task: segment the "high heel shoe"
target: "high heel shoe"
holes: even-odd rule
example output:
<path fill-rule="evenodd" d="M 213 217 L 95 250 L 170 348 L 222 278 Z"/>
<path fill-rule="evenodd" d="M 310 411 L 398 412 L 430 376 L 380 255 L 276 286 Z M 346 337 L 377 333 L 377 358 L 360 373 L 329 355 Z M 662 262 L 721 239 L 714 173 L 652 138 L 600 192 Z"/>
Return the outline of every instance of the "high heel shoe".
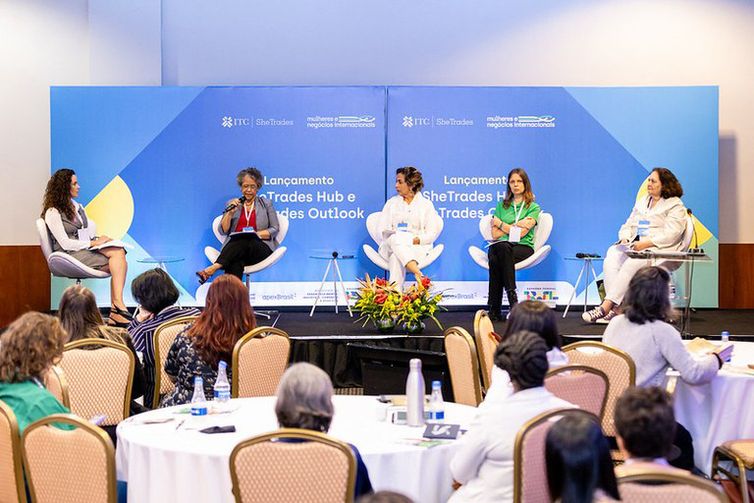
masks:
<path fill-rule="evenodd" d="M 110 326 L 113 326 L 121 328 L 127 328 L 134 317 L 130 314 L 127 310 L 121 309 L 115 306 L 111 306 L 109 317 L 107 318 L 108 322 L 106 323 Z M 122 320 L 115 319 L 114 316 L 120 317 Z"/>

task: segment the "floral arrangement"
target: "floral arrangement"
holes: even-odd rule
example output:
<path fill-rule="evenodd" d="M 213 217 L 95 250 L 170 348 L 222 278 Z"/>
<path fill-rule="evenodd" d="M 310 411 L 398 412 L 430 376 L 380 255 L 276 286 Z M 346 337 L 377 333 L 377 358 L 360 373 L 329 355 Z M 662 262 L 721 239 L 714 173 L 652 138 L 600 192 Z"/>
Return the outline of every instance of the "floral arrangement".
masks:
<path fill-rule="evenodd" d="M 353 308 L 361 314 L 357 321 L 364 320 L 363 327 L 371 320 L 381 331 L 391 331 L 397 323 L 402 323 L 409 332 L 421 331 L 424 319 L 430 318 L 442 329 L 441 325 L 435 315 L 443 307 L 438 304 L 443 299 L 442 292 L 433 293 L 431 280 L 426 276 L 422 278 L 421 282 L 410 286 L 405 292 L 401 292 L 394 283 L 389 283 L 386 279 L 376 278 L 372 281 L 368 275 L 362 280 L 358 280 L 360 287 L 356 294 L 357 300 Z"/>

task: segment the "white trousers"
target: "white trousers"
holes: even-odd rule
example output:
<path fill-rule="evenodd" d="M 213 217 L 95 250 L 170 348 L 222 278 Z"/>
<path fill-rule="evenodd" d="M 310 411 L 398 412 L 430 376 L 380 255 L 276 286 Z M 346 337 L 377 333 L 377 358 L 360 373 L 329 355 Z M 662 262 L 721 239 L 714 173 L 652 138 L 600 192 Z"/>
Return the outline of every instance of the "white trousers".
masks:
<path fill-rule="evenodd" d="M 636 259 L 630 258 L 615 245 L 608 249 L 603 265 L 604 284 L 606 293 L 606 298 L 617 305 L 621 303 L 624 297 L 631 279 L 638 270 L 648 265 L 648 261 L 644 259 Z"/>
<path fill-rule="evenodd" d="M 395 282 L 398 288 L 402 290 L 405 279 L 405 266 L 413 260 L 419 263 L 427 254 L 427 246 L 399 243 L 395 233 L 385 241 L 389 270 L 389 282 Z"/>

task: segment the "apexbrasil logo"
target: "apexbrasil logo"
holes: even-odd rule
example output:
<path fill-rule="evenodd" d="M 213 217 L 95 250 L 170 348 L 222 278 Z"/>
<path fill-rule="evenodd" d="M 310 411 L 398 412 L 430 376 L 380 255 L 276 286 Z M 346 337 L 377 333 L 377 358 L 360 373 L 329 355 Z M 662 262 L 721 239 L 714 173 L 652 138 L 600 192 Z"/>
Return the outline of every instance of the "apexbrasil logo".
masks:
<path fill-rule="evenodd" d="M 235 126 L 250 126 L 252 121 L 248 118 L 235 118 L 231 116 L 223 116 L 221 120 L 221 126 L 227 128 L 231 128 Z"/>

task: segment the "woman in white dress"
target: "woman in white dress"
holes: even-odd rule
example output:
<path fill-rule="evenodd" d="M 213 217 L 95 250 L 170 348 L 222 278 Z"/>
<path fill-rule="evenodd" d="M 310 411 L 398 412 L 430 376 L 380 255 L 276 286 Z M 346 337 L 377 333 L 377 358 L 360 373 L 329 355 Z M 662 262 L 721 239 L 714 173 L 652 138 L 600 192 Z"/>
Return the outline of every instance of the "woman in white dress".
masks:
<path fill-rule="evenodd" d="M 402 289 L 405 278 L 405 270 L 411 272 L 419 283 L 424 276 L 418 264 L 431 250 L 438 233 L 437 222 L 439 218 L 432 202 L 421 194 L 424 184 L 421 172 L 413 167 L 403 167 L 396 170 L 395 186 L 397 194 L 386 202 L 381 213 L 378 230 L 384 238 L 378 252 L 389 262 L 389 280 Z"/>
<path fill-rule="evenodd" d="M 95 224 L 87 216 L 83 206 L 74 200 L 79 194 L 80 186 L 74 170 L 63 168 L 55 172 L 48 182 L 44 196 L 41 216 L 45 221 L 50 234 L 53 251 L 67 253 L 89 267 L 110 272 L 111 276 L 110 290 L 111 304 L 109 320 L 114 324 L 126 327 L 132 318 L 123 301 L 123 289 L 125 284 L 127 269 L 126 253 L 122 247 L 106 247 L 96 250 L 90 249 L 113 240 L 107 236 L 95 236 Z"/>
<path fill-rule="evenodd" d="M 646 265 L 646 260 L 629 258 L 626 253 L 627 249 L 634 251 L 652 250 L 657 251 L 680 251 L 683 246 L 683 238 L 687 223 L 688 213 L 680 198 L 683 194 L 682 186 L 670 170 L 658 167 L 651 172 L 647 180 L 647 196 L 637 202 L 627 220 L 621 227 L 618 234 L 619 241 L 608 249 L 603 265 L 604 283 L 606 295 L 601 305 L 583 314 L 581 318 L 590 323 L 607 323 L 618 314 L 616 309 L 621 303 L 632 278 L 637 271 Z"/>

